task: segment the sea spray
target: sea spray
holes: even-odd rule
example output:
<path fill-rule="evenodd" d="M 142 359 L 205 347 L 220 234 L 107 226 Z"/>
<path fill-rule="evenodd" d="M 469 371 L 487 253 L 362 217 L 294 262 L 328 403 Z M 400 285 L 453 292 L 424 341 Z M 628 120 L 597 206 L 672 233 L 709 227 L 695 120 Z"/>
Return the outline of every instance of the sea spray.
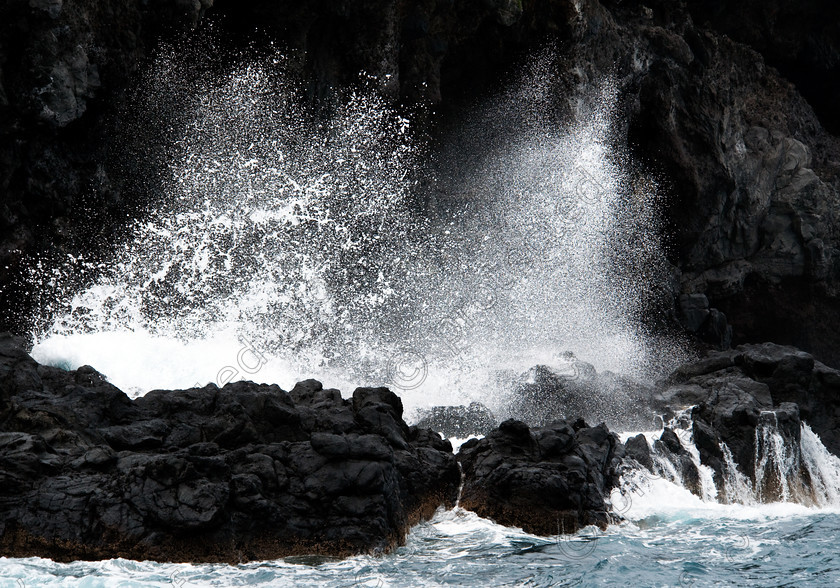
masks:
<path fill-rule="evenodd" d="M 662 284 L 668 267 L 658 243 L 656 183 L 638 173 L 614 147 L 616 86 L 608 79 L 584 96 L 556 96 L 549 66 L 542 62 L 491 104 L 496 114 L 508 112 L 515 125 L 498 116 L 483 117 L 459 130 L 471 156 L 470 164 L 458 165 L 427 162 L 430 149 L 413 138 L 410 121 L 364 87 L 351 92 L 327 115 L 303 105 L 294 81 L 283 73 L 282 55 L 241 63 L 223 75 L 188 86 L 166 152 L 168 163 L 160 181 L 161 199 L 132 226 L 128 240 L 115 245 L 112 260 L 95 268 L 98 277 L 87 287 L 65 291 L 44 314 L 53 318 L 38 334 L 34 357 L 68 368 L 85 362 L 100 368 L 115 384 L 138 395 L 154 387 L 184 387 L 244 378 L 290 386 L 297 380 L 313 376 L 347 392 L 362 384 L 388 385 L 400 392 L 408 407 L 478 400 L 493 407 L 520 372 L 570 349 L 599 368 L 647 376 L 680 358 L 680 349 L 648 334 L 640 320 L 654 284 Z M 154 86 L 178 88 L 178 67 L 163 59 Z M 558 119 L 550 102 L 571 99 L 577 104 L 573 118 Z M 249 346 L 259 355 L 258 371 L 238 364 L 240 350 Z M 429 193 L 441 193 L 435 212 L 430 210 Z M 72 275 L 79 264 L 70 264 L 58 274 Z"/>
<path fill-rule="evenodd" d="M 739 467 L 726 443 L 720 443 L 723 459 L 721 480 L 716 480 L 714 472 L 700 461 L 700 456 L 692 436 L 690 426 L 683 428 L 689 409 L 681 412 L 667 423 L 675 432 L 700 473 L 701 492 L 696 496 L 691 493 L 685 483 L 683 474 L 670 457 L 657 449 L 656 442 L 663 430 L 642 432 L 652 448 L 653 472 L 631 462 L 621 476 L 621 484 L 612 492 L 611 500 L 622 516 L 643 504 L 648 508 L 655 509 L 655 501 L 664 493 L 671 492 L 670 506 L 677 509 L 681 503 L 686 508 L 695 508 L 697 499 L 710 506 L 702 507 L 731 514 L 739 512 L 728 508 L 721 510 L 710 505 L 755 507 L 764 504 L 779 503 L 840 510 L 840 459 L 829 452 L 807 423 L 799 423 L 800 439 L 788 439 L 780 432 L 777 419 L 772 411 L 767 411 L 755 431 L 754 483 Z M 624 443 L 637 433 L 621 433 L 620 437 Z"/>

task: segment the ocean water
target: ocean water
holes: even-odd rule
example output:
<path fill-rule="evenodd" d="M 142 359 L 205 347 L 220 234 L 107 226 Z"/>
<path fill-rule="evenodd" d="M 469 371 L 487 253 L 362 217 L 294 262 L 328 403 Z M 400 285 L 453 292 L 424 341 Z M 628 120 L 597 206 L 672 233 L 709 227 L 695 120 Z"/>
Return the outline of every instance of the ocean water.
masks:
<path fill-rule="evenodd" d="M 628 521 L 608 527 L 605 531 L 588 528 L 573 536 L 539 537 L 498 525 L 464 510 L 439 511 L 433 519 L 414 527 L 405 545 L 388 555 L 355 557 L 339 561 L 313 557 L 249 563 L 237 566 L 172 564 L 118 560 L 61 564 L 40 558 L 0 559 L 0 586 L 19 588 L 26 586 L 105 587 L 118 586 L 326 586 L 330 587 L 473 586 L 676 586 L 828 586 L 840 583 L 840 552 L 836 549 L 840 510 L 817 510 L 787 503 L 730 509 L 715 505 L 696 506 L 692 503 L 669 506 L 652 505 L 640 509 L 644 514 L 627 514 Z"/>
<path fill-rule="evenodd" d="M 171 56 L 161 56 L 137 94 L 137 110 L 153 117 L 126 131 L 142 138 L 149 128 L 170 130 L 161 148 L 168 165 L 149 185 L 160 197 L 104 262 L 72 258 L 55 265 L 33 264 L 31 279 L 42 288 L 32 355 L 41 362 L 69 369 L 89 363 L 129 394 L 246 379 L 289 387 L 312 376 L 348 395 L 359 385 L 388 385 L 402 396 L 409 422 L 422 407 L 479 401 L 496 410 L 517 381 L 535 364 L 562 365 L 569 350 L 598 369 L 654 379 L 688 357 L 676 334 L 650 333 L 642 318 L 670 273 L 660 242 L 660 187 L 623 149 L 614 80 L 585 80 L 580 87 L 558 89 L 549 54 L 537 56 L 516 83 L 478 107 L 435 153 L 413 134 L 411 122 L 369 91 L 350 92 L 327 119 L 300 106 L 279 54 L 246 60 L 208 80 Z M 0 586 L 587 586 L 591 585 L 678 586 L 734 585 L 789 586 L 840 584 L 840 464 L 804 426 L 802 461 L 820 485 L 809 498 L 791 492 L 786 503 L 760 504 L 752 487 L 736 470 L 729 471 L 724 496 L 718 496 L 709 471 L 703 469 L 703 499 L 688 493 L 665 466 L 659 474 L 627 474 L 625 493 L 613 493 L 611 506 L 623 520 L 602 531 L 588 528 L 573 536 L 535 537 L 455 508 L 413 528 L 404 546 L 388 554 L 336 560 L 314 557 L 230 565 L 165 564 L 119 560 L 62 564 L 39 558 L 0 559 Z M 760 455 L 765 467 L 783 467 L 783 455 Z M 690 435 L 679 431 L 691 451 Z"/>

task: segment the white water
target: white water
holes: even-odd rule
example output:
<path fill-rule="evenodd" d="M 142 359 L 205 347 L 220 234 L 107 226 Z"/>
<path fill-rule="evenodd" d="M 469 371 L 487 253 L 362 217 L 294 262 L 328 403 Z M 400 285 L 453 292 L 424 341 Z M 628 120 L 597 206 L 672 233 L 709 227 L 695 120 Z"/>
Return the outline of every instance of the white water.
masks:
<path fill-rule="evenodd" d="M 725 474 L 723 497 L 725 502 L 730 503 L 737 503 L 750 505 L 756 503 L 755 494 L 751 480 L 741 472 L 734 460 L 731 451 L 723 441 L 720 446 L 724 457 L 724 476 Z"/>
<path fill-rule="evenodd" d="M 779 517 L 798 516 L 820 512 L 840 514 L 840 503 L 818 507 L 812 507 L 794 502 L 751 503 L 747 504 L 733 503 L 727 504 L 712 500 L 704 500 L 682 487 L 664 478 L 653 478 L 642 476 L 638 489 L 619 500 L 623 506 L 621 516 L 631 521 L 641 521 L 651 517 L 685 520 L 695 518 L 713 519 L 718 518 L 741 520 L 768 519 Z"/>
<path fill-rule="evenodd" d="M 700 473 L 701 497 L 692 493 L 682 485 L 681 474 L 670 461 L 655 451 L 654 444 L 663 430 L 642 432 L 651 447 L 656 472 L 635 468 L 623 474 L 621 486 L 614 490 L 610 498 L 617 514 L 632 520 L 654 515 L 663 516 L 689 512 L 691 516 L 705 516 L 710 513 L 731 517 L 781 516 L 819 511 L 840 512 L 840 459 L 829 452 L 807 423 L 801 423 L 801 441 L 798 447 L 787 444 L 769 418 L 756 429 L 755 480 L 763 480 L 766 469 L 771 467 L 781 483 L 781 492 L 768 495 L 779 499 L 770 501 L 761 484 L 755 484 L 738 468 L 726 443 L 721 444 L 724 460 L 722 491 L 719 496 L 712 468 L 702 464 L 690 430 L 679 427 L 680 421 L 690 413 L 690 409 L 679 414 L 669 422 Z M 639 433 L 633 432 L 618 435 L 622 442 Z M 807 471 L 807 477 L 803 481 L 802 465 Z"/>
<path fill-rule="evenodd" d="M 801 458 L 808 472 L 816 502 L 821 506 L 835 506 L 840 505 L 840 460 L 828 451 L 817 436 L 807 424 L 803 423 L 801 442 Z"/>
<path fill-rule="evenodd" d="M 529 76 L 477 114 L 454 141 L 474 156 L 457 162 L 446 151 L 433 162 L 412 136 L 409 122 L 371 93 L 354 92 L 325 120 L 297 104 L 294 84 L 280 72 L 282 60 L 276 57 L 238 67 L 221 80 L 198 80 L 183 99 L 189 106 L 172 127 L 180 129 L 166 150 L 171 162 L 159 185 L 164 197 L 157 207 L 133 226 L 131 239 L 115 248 L 112 260 L 94 267 L 77 260 L 32 279 L 55 285 L 56 296 L 41 312 L 50 319 L 38 330 L 32 355 L 39 361 L 70 368 L 89 363 L 133 396 L 155 388 L 179 388 L 244 379 L 289 386 L 311 376 L 348 394 L 358 385 L 385 384 L 399 391 L 407 407 L 480 401 L 492 408 L 517 375 L 538 363 L 550 364 L 566 349 L 599 368 L 632 375 L 656 374 L 683 356 L 678 346 L 647 335 L 638 322 L 640 308 L 667 270 L 658 242 L 655 182 L 632 171 L 613 141 L 615 92 L 609 80 L 590 94 L 572 97 L 577 105 L 572 120 L 555 120 L 546 57 L 536 61 Z M 151 79 L 147 101 L 170 87 L 181 71 L 178 64 L 163 59 Z M 96 277 L 87 287 L 71 287 L 81 268 Z"/>

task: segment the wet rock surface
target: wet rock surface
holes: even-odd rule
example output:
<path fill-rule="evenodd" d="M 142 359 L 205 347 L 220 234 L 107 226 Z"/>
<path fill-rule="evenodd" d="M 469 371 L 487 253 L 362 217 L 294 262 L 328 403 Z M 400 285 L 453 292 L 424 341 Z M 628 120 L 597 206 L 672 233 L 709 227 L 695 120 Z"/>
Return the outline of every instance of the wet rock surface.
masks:
<path fill-rule="evenodd" d="M 6 556 L 41 556 L 59 560 L 121 558 L 166 561 L 243 561 L 313 553 L 340 555 L 387 550 L 401 543 L 409 526 L 430 517 L 439 505 L 453 506 L 461 476 L 450 446 L 434 432 L 404 424 L 400 399 L 386 388 L 358 388 L 349 400 L 309 379 L 290 390 L 247 382 L 177 391 L 155 391 L 133 401 L 88 366 L 70 372 L 37 364 L 22 350 L 21 341 L 6 335 L 0 337 L 0 548 Z"/>
<path fill-rule="evenodd" d="M 461 506 L 504 525 L 520 527 L 527 532 L 544 535 L 570 533 L 589 525 L 604 527 L 612 520 L 608 503 L 610 492 L 617 482 L 617 468 L 623 455 L 623 447 L 604 424 L 589 428 L 583 421 L 574 422 L 558 421 L 547 426 L 530 429 L 525 423 L 511 419 L 506 421 L 483 439 L 469 441 L 461 447 L 458 455 L 464 474 L 464 482 L 460 502 Z"/>
<path fill-rule="evenodd" d="M 658 456 L 670 463 L 674 470 L 676 481 L 695 495 L 702 496 L 702 488 L 699 471 L 697 466 L 673 429 L 666 427 L 661 434 L 659 439 L 654 442 L 653 448 Z"/>
<path fill-rule="evenodd" d="M 385 551 L 401 543 L 409 526 L 430 517 L 439 506 L 453 507 L 462 481 L 461 505 L 491 519 L 544 535 L 571 533 L 587 525 L 605 526 L 611 519 L 607 499 L 618 478 L 615 469 L 625 449 L 606 427 L 559 421 L 533 430 L 520 421 L 509 420 L 494 428 L 484 420 L 493 416 L 483 406 L 454 407 L 456 416 L 477 415 L 488 437 L 468 441 L 455 458 L 451 445 L 432 430 L 403 422 L 401 400 L 386 388 L 360 388 L 347 400 L 313 380 L 302 381 L 287 393 L 278 387 L 242 382 L 184 390 L 156 390 L 132 401 L 89 365 L 70 372 L 38 364 L 24 350 L 23 341 L 6 334 L 0 338 L 0 548 L 9 556 L 41 556 L 62 560 L 121 557 L 165 561 L 244 561 L 302 554 L 344 555 Z"/>
<path fill-rule="evenodd" d="M 712 353 L 700 360 L 686 364 L 677 369 L 658 394 L 658 401 L 665 412 L 692 407 L 692 438 L 699 453 L 701 463 L 710 467 L 719 490 L 733 465 L 751 481 L 761 500 L 781 500 L 776 470 L 767 463 L 776 449 L 768 445 L 777 442 L 787 453 L 790 464 L 800 460 L 801 423 L 807 423 L 830 452 L 839 456 L 838 430 L 840 411 L 840 372 L 818 362 L 809 354 L 789 346 L 765 343 L 758 345 L 745 345 L 729 351 Z M 804 470 L 790 474 L 807 487 L 809 481 Z M 726 451 L 731 455 L 731 464 L 727 464 Z"/>
<path fill-rule="evenodd" d="M 840 372 L 815 360 L 812 355 L 792 347 L 768 343 L 753 345 L 744 345 L 729 351 L 711 353 L 703 359 L 683 365 L 675 371 L 670 380 L 659 393 L 658 402 L 672 407 L 699 404 L 701 409 L 694 414 L 724 433 L 724 437 L 736 437 L 740 425 L 755 424 L 759 413 L 787 403 L 794 403 L 798 406 L 802 420 L 806 421 L 821 438 L 826 447 L 835 454 L 840 454 L 840 438 L 837 433 L 840 419 Z"/>

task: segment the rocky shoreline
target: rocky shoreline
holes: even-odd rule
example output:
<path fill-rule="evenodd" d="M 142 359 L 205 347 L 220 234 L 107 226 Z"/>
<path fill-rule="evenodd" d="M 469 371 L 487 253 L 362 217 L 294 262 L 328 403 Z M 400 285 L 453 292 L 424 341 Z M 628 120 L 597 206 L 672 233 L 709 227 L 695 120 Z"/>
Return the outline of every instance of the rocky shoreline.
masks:
<path fill-rule="evenodd" d="M 39 364 L 27 354 L 22 339 L 0 334 L 0 554 L 13 557 L 43 556 L 59 561 L 121 557 L 142 560 L 234 563 L 306 554 L 337 556 L 386 552 L 403 543 L 410 526 L 432 517 L 437 508 L 459 506 L 498 522 L 540 535 L 571 533 L 591 524 L 602 528 L 622 518 L 610 499 L 628 468 L 662 474 L 664 460 L 687 489 L 700 495 L 700 473 L 678 435 L 668 426 L 652 445 L 641 435 L 622 443 L 604 424 L 589 426 L 582 420 L 556 420 L 539 427 L 515 419 L 488 425 L 489 411 L 448 409 L 462 417 L 473 415 L 487 434 L 467 442 L 453 455 L 451 443 L 431 429 L 405 424 L 400 398 L 385 388 L 357 388 L 349 400 L 309 379 L 290 390 L 247 382 L 172 391 L 158 390 L 133 401 L 88 365 L 71 372 Z M 766 464 L 757 467 L 762 435 L 769 422 L 785 441 L 791 459 L 798 460 L 800 422 L 806 419 L 834 454 L 839 453 L 835 422 L 840 394 L 840 373 L 791 347 L 763 344 L 712 354 L 677 369 L 668 380 L 656 384 L 648 409 L 666 419 L 691 406 L 682 421 L 670 419 L 689 432 L 702 464 L 711 468 L 721 499 L 727 501 L 725 444 L 739 470 L 760 493 L 758 501 L 781 500 L 780 482 Z M 817 485 L 803 463 L 792 500 L 811 502 Z M 566 383 L 580 395 L 591 388 L 570 380 Z"/>
<path fill-rule="evenodd" d="M 70 372 L 37 364 L 21 348 L 21 341 L 6 336 L 0 342 L 0 553 L 20 557 L 38 555 L 59 561 L 121 557 L 143 560 L 233 563 L 311 553 L 339 556 L 387 550 L 402 543 L 409 527 L 431 516 L 439 505 L 453 507 L 461 476 L 449 443 L 430 431 L 407 426 L 403 420 L 400 398 L 384 388 L 358 388 L 350 400 L 314 381 L 301 382 L 292 391 L 246 382 L 179 391 L 155 391 L 133 401 L 88 366 Z"/>

